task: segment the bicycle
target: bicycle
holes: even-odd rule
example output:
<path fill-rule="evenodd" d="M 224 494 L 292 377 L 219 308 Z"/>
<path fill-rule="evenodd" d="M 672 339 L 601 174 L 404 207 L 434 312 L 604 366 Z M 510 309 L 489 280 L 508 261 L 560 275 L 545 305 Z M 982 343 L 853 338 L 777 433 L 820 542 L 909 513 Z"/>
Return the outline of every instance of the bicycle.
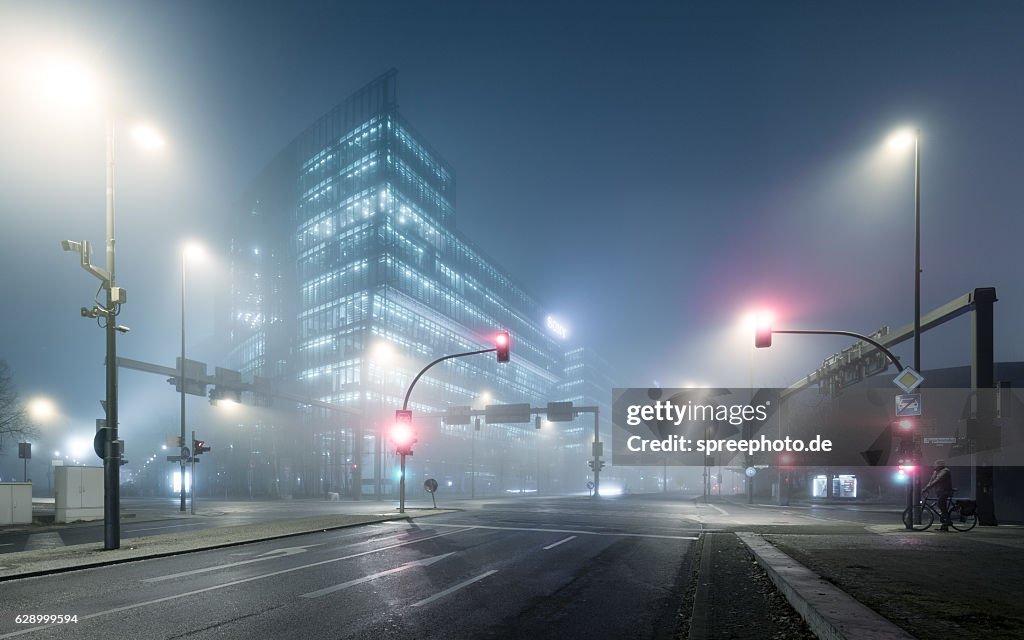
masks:
<path fill-rule="evenodd" d="M 937 517 L 941 520 L 941 514 L 936 497 L 923 497 L 920 503 L 913 508 L 908 508 L 903 511 L 902 516 L 903 523 L 916 531 L 924 531 L 931 527 Z M 977 524 L 976 506 L 974 500 L 955 500 L 950 496 L 948 512 L 950 520 L 950 526 L 957 531 L 968 531 L 974 528 Z M 909 523 L 910 518 L 914 511 L 920 512 L 920 523 Z"/>

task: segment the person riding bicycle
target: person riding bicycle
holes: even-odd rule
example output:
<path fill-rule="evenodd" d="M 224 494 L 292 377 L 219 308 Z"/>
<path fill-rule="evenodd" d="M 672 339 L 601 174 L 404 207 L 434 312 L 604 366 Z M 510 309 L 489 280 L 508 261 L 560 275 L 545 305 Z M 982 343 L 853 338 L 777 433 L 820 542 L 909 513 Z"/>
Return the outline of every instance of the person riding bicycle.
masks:
<path fill-rule="evenodd" d="M 941 524 L 940 531 L 949 531 L 949 527 L 952 522 L 949 515 L 949 502 L 953 492 L 951 473 L 944 460 L 936 460 L 934 464 L 934 469 L 931 477 L 928 483 L 923 487 L 922 492 L 926 492 L 934 487 L 940 511 Z"/>

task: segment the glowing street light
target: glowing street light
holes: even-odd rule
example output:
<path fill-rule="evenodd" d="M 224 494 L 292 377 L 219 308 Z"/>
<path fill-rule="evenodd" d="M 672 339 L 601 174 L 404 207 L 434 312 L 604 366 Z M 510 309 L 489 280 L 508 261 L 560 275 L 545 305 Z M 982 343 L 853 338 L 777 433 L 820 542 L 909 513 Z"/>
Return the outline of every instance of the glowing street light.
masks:
<path fill-rule="evenodd" d="M 38 422 L 46 422 L 54 419 L 57 415 L 56 405 L 48 398 L 42 397 L 37 397 L 29 400 L 26 406 L 29 415 L 32 420 Z"/>

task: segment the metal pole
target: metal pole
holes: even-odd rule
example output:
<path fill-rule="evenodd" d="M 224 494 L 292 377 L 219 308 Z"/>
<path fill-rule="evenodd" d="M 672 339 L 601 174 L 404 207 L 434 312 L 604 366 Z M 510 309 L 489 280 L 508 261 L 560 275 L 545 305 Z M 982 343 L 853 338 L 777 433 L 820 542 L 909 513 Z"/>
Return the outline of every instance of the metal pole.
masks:
<path fill-rule="evenodd" d="M 106 422 L 108 438 L 105 444 L 104 479 L 104 550 L 118 549 L 120 545 L 119 514 L 119 479 L 120 457 L 115 444 L 118 439 L 118 402 L 117 398 L 116 313 L 113 292 L 115 285 L 115 221 L 113 176 L 114 172 L 113 149 L 114 128 L 112 119 L 108 119 L 106 137 L 106 228 L 107 234 L 106 249 L 107 275 L 106 288 L 107 292 L 106 305 Z"/>
<path fill-rule="evenodd" d="M 471 468 L 472 472 L 471 479 L 471 499 L 475 499 L 475 480 L 476 476 L 475 453 L 475 447 L 476 435 L 479 430 L 480 424 L 480 420 L 478 416 L 475 420 L 474 429 L 471 442 Z"/>
<path fill-rule="evenodd" d="M 195 471 L 196 457 L 194 449 L 192 452 L 191 461 L 190 490 L 191 497 L 190 502 L 190 512 L 193 516 L 195 513 L 195 497 L 196 499 L 195 483 L 196 473 Z M 193 429 L 192 436 L 193 450 L 196 439 L 196 433 Z"/>
<path fill-rule="evenodd" d="M 400 492 L 400 504 L 399 513 L 405 513 L 405 498 L 406 476 L 406 453 L 400 453 L 400 484 L 399 488 Z"/>
<path fill-rule="evenodd" d="M 597 446 L 600 441 L 598 411 L 598 407 L 595 407 L 594 416 L 594 449 L 593 453 L 594 463 L 594 486 L 593 497 L 600 497 L 600 458 Z"/>
<path fill-rule="evenodd" d="M 914 291 L 914 369 L 920 374 L 921 368 L 921 247 L 920 179 L 920 128 L 915 133 L 915 268 Z M 911 493 L 909 500 L 912 506 L 918 504 L 921 499 L 921 476 L 919 468 L 915 468 L 909 479 L 908 488 Z M 915 523 L 919 523 L 920 511 L 914 511 L 914 517 Z"/>
<path fill-rule="evenodd" d="M 179 373 L 180 395 L 180 445 L 183 453 L 186 446 L 186 407 L 185 388 L 186 384 L 185 377 L 185 271 L 185 254 L 183 249 L 181 256 L 181 356 Z M 185 464 L 185 459 L 183 455 L 180 460 L 180 512 L 186 512 Z"/>

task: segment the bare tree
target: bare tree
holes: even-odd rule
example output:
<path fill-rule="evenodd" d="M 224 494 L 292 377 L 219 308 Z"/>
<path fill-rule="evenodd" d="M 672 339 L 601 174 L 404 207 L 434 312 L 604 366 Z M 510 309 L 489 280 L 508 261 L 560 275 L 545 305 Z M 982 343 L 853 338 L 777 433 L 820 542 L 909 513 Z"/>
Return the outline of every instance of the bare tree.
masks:
<path fill-rule="evenodd" d="M 32 423 L 25 408 L 19 401 L 17 391 L 11 377 L 8 365 L 5 360 L 0 359 L 0 452 L 4 447 L 5 436 L 9 436 L 12 441 L 23 441 L 38 435 L 38 430 Z"/>

